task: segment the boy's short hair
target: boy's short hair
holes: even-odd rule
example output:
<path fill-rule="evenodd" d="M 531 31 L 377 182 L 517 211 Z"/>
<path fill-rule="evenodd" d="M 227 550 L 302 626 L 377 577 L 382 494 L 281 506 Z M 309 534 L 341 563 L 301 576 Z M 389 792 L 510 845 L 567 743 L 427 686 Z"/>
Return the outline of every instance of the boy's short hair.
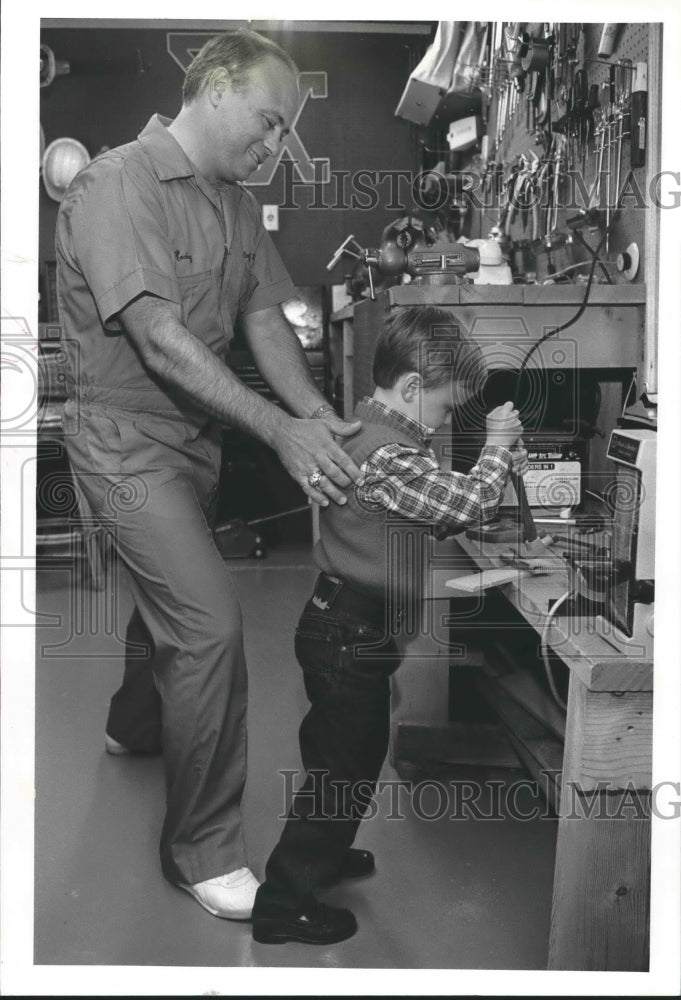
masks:
<path fill-rule="evenodd" d="M 436 307 L 424 306 L 399 310 L 387 321 L 377 340 L 373 366 L 373 378 L 376 385 L 384 389 L 391 389 L 403 374 L 414 371 L 420 373 L 424 388 L 434 388 L 454 380 L 475 391 L 481 388 L 487 377 L 487 368 L 479 345 L 469 337 L 459 319 L 448 311 Z"/>

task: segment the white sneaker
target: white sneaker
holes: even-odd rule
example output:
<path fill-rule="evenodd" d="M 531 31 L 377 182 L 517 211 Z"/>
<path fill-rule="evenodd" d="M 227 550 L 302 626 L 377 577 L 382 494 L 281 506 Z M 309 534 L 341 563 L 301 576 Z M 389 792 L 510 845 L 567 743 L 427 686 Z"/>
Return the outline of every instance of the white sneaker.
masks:
<path fill-rule="evenodd" d="M 105 749 L 108 754 L 115 755 L 128 755 L 132 752 L 126 747 L 115 740 L 105 732 Z"/>
<path fill-rule="evenodd" d="M 245 920 L 250 918 L 259 883 L 250 870 L 245 867 L 233 872 L 192 885 L 178 883 L 179 887 L 187 891 L 211 914 L 226 919 Z"/>

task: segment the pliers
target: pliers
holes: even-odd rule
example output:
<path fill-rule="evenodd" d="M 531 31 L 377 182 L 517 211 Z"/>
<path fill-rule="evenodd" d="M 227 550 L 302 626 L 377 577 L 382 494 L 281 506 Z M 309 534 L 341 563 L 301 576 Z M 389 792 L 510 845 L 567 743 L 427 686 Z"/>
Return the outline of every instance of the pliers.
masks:
<path fill-rule="evenodd" d="M 519 207 L 521 192 L 525 181 L 527 169 L 527 160 L 524 154 L 521 154 L 519 161 L 513 168 L 508 180 L 508 209 L 506 213 L 504 230 L 507 237 L 510 237 L 511 228 Z"/>

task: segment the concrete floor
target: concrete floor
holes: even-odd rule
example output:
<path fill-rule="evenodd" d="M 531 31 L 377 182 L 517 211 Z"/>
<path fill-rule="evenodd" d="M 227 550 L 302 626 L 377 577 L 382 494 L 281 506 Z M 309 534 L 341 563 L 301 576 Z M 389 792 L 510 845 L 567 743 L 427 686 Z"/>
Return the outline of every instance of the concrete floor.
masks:
<path fill-rule="evenodd" d="M 69 572 L 50 567 L 38 574 L 39 609 L 43 623 L 37 630 L 37 751 L 36 762 L 35 964 L 175 966 L 266 966 L 322 968 L 541 969 L 546 965 L 556 828 L 554 819 L 483 821 L 441 819 L 426 822 L 407 807 L 404 821 L 387 820 L 387 802 L 360 831 L 358 845 L 375 851 L 378 872 L 370 879 L 335 887 L 325 899 L 354 910 L 360 927 L 354 938 L 326 949 L 302 945 L 269 946 L 253 943 L 249 924 L 222 921 L 209 916 L 188 895 L 164 881 L 158 864 L 157 837 L 163 817 L 163 780 L 161 759 L 112 758 L 103 751 L 103 736 L 109 698 L 118 685 L 123 647 L 121 638 L 131 605 L 124 578 L 100 593 L 69 581 Z M 249 725 L 249 779 L 243 808 L 251 868 L 260 877 L 269 851 L 277 838 L 284 784 L 278 770 L 300 767 L 296 731 L 307 704 L 292 647 L 293 628 L 316 575 L 307 548 L 273 550 L 266 560 L 230 562 L 243 606 L 250 680 Z M 522 773 L 470 771 L 454 777 L 514 780 Z M 398 777 L 387 763 L 384 778 Z"/>

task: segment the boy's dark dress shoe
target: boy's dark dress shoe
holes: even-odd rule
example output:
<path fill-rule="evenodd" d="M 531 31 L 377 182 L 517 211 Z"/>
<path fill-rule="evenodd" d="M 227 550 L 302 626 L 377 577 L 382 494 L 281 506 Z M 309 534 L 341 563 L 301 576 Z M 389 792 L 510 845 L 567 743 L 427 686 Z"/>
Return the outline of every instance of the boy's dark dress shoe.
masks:
<path fill-rule="evenodd" d="M 375 870 L 375 865 L 374 856 L 370 851 L 352 848 L 349 848 L 345 859 L 337 877 L 339 879 L 364 877 L 372 874 Z"/>
<path fill-rule="evenodd" d="M 339 942 L 353 936 L 357 929 L 356 919 L 350 910 L 331 907 L 311 898 L 298 910 L 283 910 L 262 905 L 258 906 L 257 897 L 252 919 L 253 937 L 256 942 L 273 944 L 291 941 L 313 944 L 329 944 Z"/>

